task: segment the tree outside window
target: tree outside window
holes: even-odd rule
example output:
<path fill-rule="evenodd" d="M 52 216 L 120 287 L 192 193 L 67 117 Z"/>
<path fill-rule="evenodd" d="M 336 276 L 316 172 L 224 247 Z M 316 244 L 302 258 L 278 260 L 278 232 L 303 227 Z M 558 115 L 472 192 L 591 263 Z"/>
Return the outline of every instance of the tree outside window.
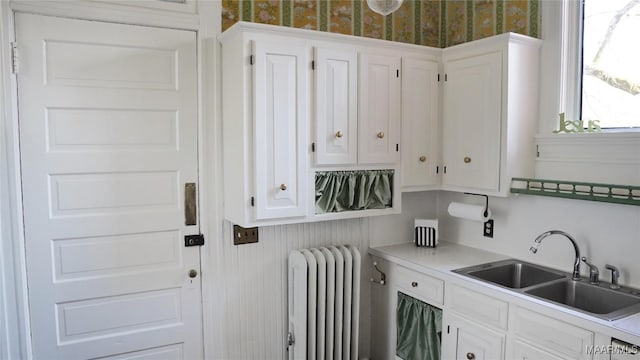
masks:
<path fill-rule="evenodd" d="M 588 120 L 599 120 L 601 128 L 627 128 L 640 127 L 640 0 L 583 0 L 583 44 L 581 118 L 586 124 Z"/>

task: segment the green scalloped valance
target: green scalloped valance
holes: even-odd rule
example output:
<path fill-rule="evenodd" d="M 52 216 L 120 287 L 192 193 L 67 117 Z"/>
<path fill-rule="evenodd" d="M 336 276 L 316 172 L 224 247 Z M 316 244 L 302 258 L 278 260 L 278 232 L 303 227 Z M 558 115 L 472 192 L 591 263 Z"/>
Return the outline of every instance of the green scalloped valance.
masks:
<path fill-rule="evenodd" d="M 323 171 L 315 173 L 315 192 L 316 214 L 358 210 L 392 208 L 393 186 L 393 180 L 394 170 L 358 170 L 356 171 Z"/>

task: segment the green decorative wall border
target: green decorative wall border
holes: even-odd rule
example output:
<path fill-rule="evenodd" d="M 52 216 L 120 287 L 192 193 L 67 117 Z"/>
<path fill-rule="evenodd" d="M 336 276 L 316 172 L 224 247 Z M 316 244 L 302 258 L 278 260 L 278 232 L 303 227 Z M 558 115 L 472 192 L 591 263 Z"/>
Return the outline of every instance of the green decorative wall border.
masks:
<path fill-rule="evenodd" d="M 353 32 L 354 36 L 361 36 L 362 32 L 361 33 L 362 21 L 362 2 L 357 0 L 353 2 Z"/>
<path fill-rule="evenodd" d="M 504 33 L 504 4 L 503 0 L 498 0 L 496 3 L 496 18 L 495 20 L 496 22 L 495 27 L 496 25 L 495 32 L 496 34 L 500 34 Z"/>
<path fill-rule="evenodd" d="M 619 185 L 595 183 L 525 178 L 513 178 L 512 181 L 511 193 L 518 194 L 524 194 L 573 199 L 612 203 L 640 206 L 640 186 Z"/>
<path fill-rule="evenodd" d="M 492 35 L 482 24 L 487 20 L 494 20 L 494 34 L 501 34 L 508 28 L 514 28 L 507 22 L 508 10 L 512 5 L 523 9 L 517 18 L 526 22 L 526 26 L 518 29 L 520 33 L 535 37 L 540 37 L 541 0 L 527 0 L 525 9 L 520 1 L 500 0 L 404 0 L 411 3 L 405 9 L 407 13 L 412 12 L 411 16 L 399 16 L 393 15 L 385 16 L 382 23 L 376 15 L 376 34 L 366 34 L 383 39 L 444 48 L 457 44 Z M 256 2 L 256 0 L 224 0 L 222 11 L 222 30 L 229 28 L 235 21 L 263 22 L 290 27 L 309 27 L 314 30 L 323 31 L 335 31 L 363 37 L 365 26 L 363 17 L 366 12 L 367 3 L 363 0 L 349 0 L 351 4 L 337 5 L 333 9 L 331 0 L 281 0 Z M 313 14 L 309 14 L 309 21 L 300 22 L 296 17 L 297 11 L 307 7 L 314 9 Z M 487 3 L 491 3 L 493 8 L 492 19 L 486 19 L 484 13 L 487 9 Z M 264 8 L 270 11 L 270 19 L 263 19 L 259 12 Z M 455 12 L 448 13 L 453 7 L 457 8 Z M 482 9 L 482 15 L 476 12 Z M 346 24 L 349 20 L 351 28 Z"/>
<path fill-rule="evenodd" d="M 290 0 L 284 0 L 282 4 L 282 25 L 284 26 L 291 27 L 292 25 L 292 1 Z"/>
<path fill-rule="evenodd" d="M 446 1 L 441 1 L 440 4 L 441 7 L 440 12 L 440 48 L 442 48 L 446 47 L 447 41 L 447 33 L 446 20 L 447 16 L 446 12 L 447 10 Z"/>

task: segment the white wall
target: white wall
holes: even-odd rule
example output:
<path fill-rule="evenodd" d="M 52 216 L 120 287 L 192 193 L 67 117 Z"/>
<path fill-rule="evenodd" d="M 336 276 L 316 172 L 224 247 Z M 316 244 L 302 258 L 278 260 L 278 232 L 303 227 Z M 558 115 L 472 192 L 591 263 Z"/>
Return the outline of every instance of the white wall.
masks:
<path fill-rule="evenodd" d="M 365 264 L 371 263 L 366 255 L 369 244 L 369 219 L 352 219 L 327 222 L 261 227 L 259 231 L 259 243 L 236 246 L 232 244 L 232 225 L 226 221 L 224 225 L 224 236 L 220 240 L 222 253 L 218 258 L 225 262 L 218 267 L 224 271 L 224 278 L 219 285 L 217 296 L 223 297 L 217 304 L 224 309 L 217 325 L 222 331 L 221 345 L 225 348 L 216 355 L 226 359 L 284 359 L 286 354 L 285 345 L 287 329 L 287 258 L 290 250 L 336 244 L 350 244 L 359 248 Z M 369 331 L 370 267 L 363 265 L 361 281 L 361 305 L 360 342 L 361 356 L 368 356 L 369 342 Z"/>
<path fill-rule="evenodd" d="M 441 238 L 443 240 L 490 251 L 570 272 L 573 264 L 574 252 L 569 241 L 557 235 L 546 238 L 535 255 L 528 250 L 536 236 L 545 231 L 555 229 L 565 231 L 573 236 L 578 243 L 583 256 L 599 267 L 602 281 L 610 281 L 610 274 L 604 267 L 607 263 L 618 267 L 621 272 L 620 283 L 629 286 L 640 287 L 640 262 L 637 257 L 640 252 L 640 207 L 635 206 L 525 195 L 513 196 L 506 198 L 489 197 L 489 201 L 495 223 L 493 239 L 482 236 L 482 223 L 450 217 L 447 212 L 448 204 L 452 201 L 482 204 L 483 198 L 450 192 L 435 192 L 403 196 L 403 203 L 415 206 L 403 208 L 403 215 L 382 217 L 371 223 L 371 244 L 380 245 L 411 241 L 409 220 L 436 212 L 433 199 L 437 195 L 437 213 Z M 395 227 L 395 232 L 405 234 L 392 240 L 382 229 Z M 581 265 L 583 275 L 589 274 L 586 265 Z"/>

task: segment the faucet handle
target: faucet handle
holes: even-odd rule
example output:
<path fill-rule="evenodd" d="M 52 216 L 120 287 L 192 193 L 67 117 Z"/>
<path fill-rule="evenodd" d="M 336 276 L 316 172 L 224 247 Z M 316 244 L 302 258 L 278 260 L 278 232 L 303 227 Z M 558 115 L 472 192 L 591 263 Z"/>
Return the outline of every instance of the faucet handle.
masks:
<path fill-rule="evenodd" d="M 588 262 L 586 257 L 582 257 L 581 259 L 590 269 L 589 282 L 592 284 L 598 284 L 599 282 L 599 269 L 594 265 Z"/>
<path fill-rule="evenodd" d="M 618 284 L 619 274 L 620 276 L 619 270 L 618 268 L 612 265 L 606 263 L 605 268 L 611 271 L 611 283 L 610 288 L 613 289 L 620 289 L 620 285 Z"/>

